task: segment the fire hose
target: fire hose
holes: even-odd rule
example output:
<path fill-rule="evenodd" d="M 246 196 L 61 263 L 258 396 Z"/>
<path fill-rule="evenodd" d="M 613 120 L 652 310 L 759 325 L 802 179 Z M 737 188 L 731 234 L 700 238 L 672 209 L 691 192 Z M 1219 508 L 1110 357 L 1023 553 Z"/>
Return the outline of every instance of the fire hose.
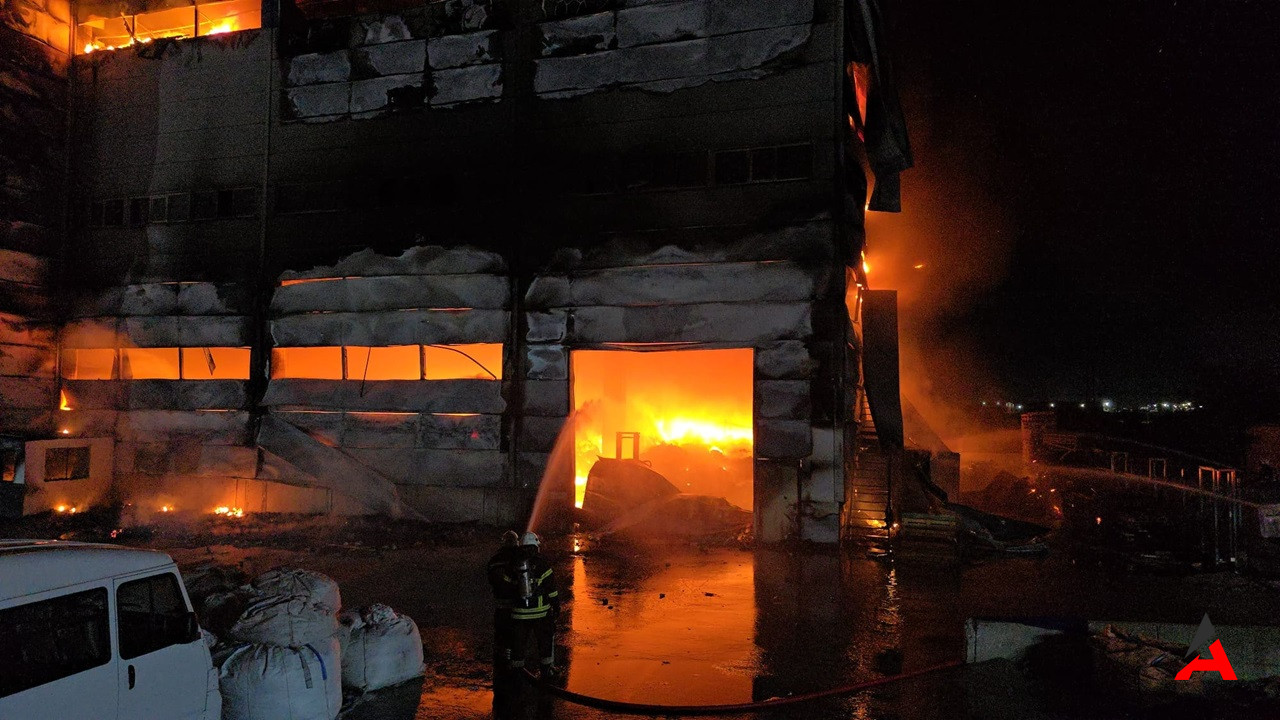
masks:
<path fill-rule="evenodd" d="M 917 670 L 821 691 L 755 702 L 709 705 L 660 705 L 626 702 L 599 698 L 578 693 L 553 685 L 531 673 L 528 669 L 524 670 L 524 677 L 538 690 L 565 701 L 600 710 L 622 714 L 656 716 L 696 716 L 719 715 L 761 711 L 787 707 L 826 698 L 847 695 L 963 665 L 964 661 L 952 661 Z"/>

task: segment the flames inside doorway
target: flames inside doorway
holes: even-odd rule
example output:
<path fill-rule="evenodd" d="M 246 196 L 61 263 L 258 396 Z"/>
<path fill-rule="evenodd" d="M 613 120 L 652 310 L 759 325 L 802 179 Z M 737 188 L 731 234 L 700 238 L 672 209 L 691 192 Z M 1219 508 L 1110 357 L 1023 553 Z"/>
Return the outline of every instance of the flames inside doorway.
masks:
<path fill-rule="evenodd" d="M 595 498 L 606 485 L 619 489 L 623 510 L 675 493 L 661 478 L 679 491 L 682 508 L 665 507 L 657 512 L 664 517 L 707 514 L 707 503 L 688 503 L 695 495 L 718 500 L 716 514 L 750 512 L 753 498 L 753 351 L 749 349 L 657 351 L 617 350 L 580 350 L 572 352 L 572 387 L 575 412 L 575 506 L 583 509 L 590 488 Z"/>

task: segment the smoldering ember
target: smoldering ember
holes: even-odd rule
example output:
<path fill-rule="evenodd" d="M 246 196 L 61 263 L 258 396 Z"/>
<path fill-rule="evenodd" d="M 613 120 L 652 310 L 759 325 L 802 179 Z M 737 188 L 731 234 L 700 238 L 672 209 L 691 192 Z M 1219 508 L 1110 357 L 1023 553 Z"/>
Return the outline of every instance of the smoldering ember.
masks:
<path fill-rule="evenodd" d="M 884 0 L 0 0 L 0 673 L 0 718 L 269 720 L 671 717 L 1075 719 L 1079 718 L 1280 718 L 1280 295 L 1274 292 L 1280 160 L 1272 42 L 1280 11 L 1252 3 L 936 3 Z"/>

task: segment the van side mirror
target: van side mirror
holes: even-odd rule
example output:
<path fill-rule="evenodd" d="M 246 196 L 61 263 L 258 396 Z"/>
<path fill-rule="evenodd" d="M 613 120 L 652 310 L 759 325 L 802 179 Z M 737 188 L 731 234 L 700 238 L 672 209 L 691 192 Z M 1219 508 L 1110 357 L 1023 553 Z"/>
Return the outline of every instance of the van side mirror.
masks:
<path fill-rule="evenodd" d="M 196 613 L 193 611 L 186 613 L 184 618 L 185 622 L 184 629 L 184 644 L 193 642 L 201 639 L 202 637 Z"/>

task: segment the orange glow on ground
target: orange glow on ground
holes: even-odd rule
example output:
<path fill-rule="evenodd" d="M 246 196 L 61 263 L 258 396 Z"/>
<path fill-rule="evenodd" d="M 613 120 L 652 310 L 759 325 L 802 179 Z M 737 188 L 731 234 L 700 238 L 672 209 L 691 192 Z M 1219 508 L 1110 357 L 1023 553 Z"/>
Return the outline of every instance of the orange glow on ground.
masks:
<path fill-rule="evenodd" d="M 753 352 L 749 349 L 687 350 L 649 352 L 582 350 L 572 353 L 572 388 L 575 413 L 575 505 L 581 508 L 591 467 L 599 457 L 618 458 L 618 432 L 639 432 L 639 459 L 649 463 L 684 492 L 724 497 L 744 509 L 752 509 L 753 387 Z M 621 458 L 631 457 L 632 442 L 623 440 Z"/>
<path fill-rule="evenodd" d="M 573 557 L 571 584 L 573 590 L 569 629 L 573 652 L 568 664 L 566 686 L 573 691 L 625 701 L 662 704 L 749 702 L 752 698 L 754 668 L 758 658 L 755 562 L 750 554 L 714 550 L 672 557 L 643 574 L 589 557 Z"/>

